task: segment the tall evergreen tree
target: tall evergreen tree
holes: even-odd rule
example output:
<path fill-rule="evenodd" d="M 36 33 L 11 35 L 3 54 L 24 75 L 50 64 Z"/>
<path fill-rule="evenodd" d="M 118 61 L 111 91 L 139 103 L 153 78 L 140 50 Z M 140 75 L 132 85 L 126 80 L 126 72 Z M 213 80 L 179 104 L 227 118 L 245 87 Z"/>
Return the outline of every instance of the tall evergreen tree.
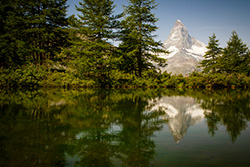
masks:
<path fill-rule="evenodd" d="M 1 51 L 1 58 L 6 62 L 2 65 L 8 66 L 11 64 L 17 65 L 16 64 L 22 65 L 28 61 L 36 63 L 39 63 L 46 59 L 53 59 L 54 55 L 61 50 L 67 41 L 67 34 L 64 28 L 68 25 L 66 16 L 66 12 L 67 6 L 66 4 L 67 0 L 32 0 L 28 1 L 22 0 L 11 0 L 7 3 L 6 3 L 4 8 L 1 7 L 1 15 L 2 13 L 2 9 L 7 12 L 4 17 L 3 24 L 3 30 L 1 33 L 1 41 L 4 41 L 0 43 Z"/>
<path fill-rule="evenodd" d="M 210 37 L 209 38 L 209 42 L 207 48 L 208 49 L 204 56 L 204 58 L 200 64 L 203 68 L 203 72 L 206 73 L 213 73 L 217 71 L 219 69 L 217 68 L 219 56 L 221 56 L 222 50 L 223 49 L 219 47 L 219 40 L 217 39 L 215 34 L 214 34 Z"/>
<path fill-rule="evenodd" d="M 156 9 L 157 5 L 155 4 L 155 0 L 129 0 L 129 4 L 125 8 L 125 12 L 126 16 L 122 23 L 121 39 L 122 43 L 120 45 L 121 50 L 125 53 L 123 57 L 124 67 L 130 71 L 135 71 L 138 76 L 142 77 L 142 71 L 146 69 L 154 67 L 152 62 L 157 62 L 161 66 L 166 65 L 165 60 L 158 57 L 158 53 L 165 52 L 162 46 L 162 43 L 155 41 L 155 37 L 154 32 L 159 28 L 155 25 L 158 20 L 152 12 L 152 10 Z"/>
<path fill-rule="evenodd" d="M 0 30 L 0 66 L 8 67 L 11 66 L 22 64 L 24 59 L 23 57 L 25 54 L 25 41 L 22 39 L 25 37 L 22 31 L 22 30 L 26 28 L 25 24 L 24 24 L 22 19 L 24 16 L 24 9 L 20 7 L 22 3 L 22 1 L 12 0 L 8 0 L 10 1 L 1 1 L 0 4 L 0 8 L 1 16 L 0 21 L 1 25 Z"/>
<path fill-rule="evenodd" d="M 30 53 L 32 56 L 32 60 L 36 62 L 40 62 L 46 59 L 53 59 L 56 53 L 60 51 L 63 46 L 67 43 L 67 33 L 65 30 L 65 28 L 68 24 L 66 16 L 66 10 L 68 6 L 66 4 L 67 0 L 32 0 L 27 2 L 27 7 L 25 19 L 25 23 L 29 25 L 28 29 L 24 31 L 27 38 L 26 40 L 30 43 Z"/>
<path fill-rule="evenodd" d="M 112 58 L 114 47 L 108 42 L 116 38 L 115 30 L 118 26 L 118 20 L 122 15 L 115 15 L 114 10 L 115 6 L 113 0 L 84 0 L 81 2 L 79 2 L 79 6 L 80 7 L 76 6 L 76 10 L 81 13 L 78 15 L 79 19 L 75 19 L 73 23 L 73 27 L 72 31 L 74 31 L 73 35 L 71 53 L 77 57 L 77 60 L 80 64 L 80 68 L 83 73 L 93 75 L 98 75 L 99 81 L 102 82 L 107 78 L 107 73 L 112 67 Z"/>
<path fill-rule="evenodd" d="M 246 44 L 244 44 L 240 38 L 239 38 L 237 33 L 234 31 L 233 31 L 231 36 L 228 42 L 227 41 L 227 46 L 224 50 L 221 59 L 220 63 L 221 63 L 222 70 L 228 73 L 248 73 L 249 76 L 250 57 L 250 53 L 248 48 Z"/>

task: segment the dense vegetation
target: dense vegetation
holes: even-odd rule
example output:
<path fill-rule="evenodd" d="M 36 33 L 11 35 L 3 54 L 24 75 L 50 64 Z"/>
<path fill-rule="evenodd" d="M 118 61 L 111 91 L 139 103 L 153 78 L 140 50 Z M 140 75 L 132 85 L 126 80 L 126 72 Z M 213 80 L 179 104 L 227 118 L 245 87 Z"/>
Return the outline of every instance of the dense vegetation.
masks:
<path fill-rule="evenodd" d="M 82 0 L 76 8 L 78 12 L 78 16 L 74 16 L 67 17 L 66 12 L 67 8 L 66 4 L 67 0 L 42 0 L 44 1 L 35 0 L 27 1 L 21 0 L 0 1 L 1 24 L 0 31 L 0 87 L 12 87 L 16 86 L 21 87 L 59 87 L 75 87 L 94 86 L 123 87 L 235 87 L 249 87 L 250 83 L 250 52 L 248 47 L 245 45 L 234 30 L 226 48 L 219 48 L 219 42 L 215 35 L 211 36 L 204 59 L 200 64 L 202 72 L 195 71 L 187 77 L 180 75 L 172 75 L 166 72 L 162 72 L 153 65 L 157 63 L 157 67 L 166 66 L 166 60 L 157 57 L 158 53 L 166 52 L 163 47 L 161 42 L 155 41 L 154 34 L 157 29 L 156 23 L 157 19 L 152 11 L 157 7 L 155 0 L 129 0 L 128 6 L 124 6 L 124 12 L 117 15 L 114 14 L 115 6 L 113 0 Z M 110 41 L 119 41 L 119 46 L 112 45 Z"/>

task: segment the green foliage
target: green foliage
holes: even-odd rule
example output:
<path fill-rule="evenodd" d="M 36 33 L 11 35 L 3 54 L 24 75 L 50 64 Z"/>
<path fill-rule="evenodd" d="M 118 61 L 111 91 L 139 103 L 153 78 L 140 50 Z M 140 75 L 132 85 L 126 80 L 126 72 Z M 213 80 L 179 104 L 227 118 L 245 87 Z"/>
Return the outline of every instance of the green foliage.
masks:
<path fill-rule="evenodd" d="M 216 40 L 216 37 L 214 33 L 213 36 L 209 37 L 210 39 L 209 43 L 207 47 L 208 51 L 206 53 L 204 57 L 205 59 L 200 63 L 204 73 L 212 73 L 217 72 L 231 74 L 239 73 L 237 74 L 243 73 L 247 75 L 249 75 L 250 57 L 250 52 L 246 44 L 245 45 L 234 30 L 228 42 L 227 43 L 227 47 L 222 50 L 218 45 L 219 45 L 218 40 Z"/>
<path fill-rule="evenodd" d="M 81 79 L 73 75 L 70 69 L 69 69 L 64 72 L 54 72 L 50 71 L 49 67 L 44 65 L 42 66 L 35 65 L 30 63 L 29 65 L 23 66 L 21 68 L 13 69 L 4 69 L 2 68 L 0 72 L 0 87 L 33 87 L 31 88 L 38 87 L 80 87 L 97 86 L 93 80 L 87 79 L 89 80 Z"/>
<path fill-rule="evenodd" d="M 230 39 L 227 44 L 228 46 L 224 49 L 223 54 L 220 60 L 220 63 L 222 67 L 222 71 L 224 71 L 231 74 L 234 73 L 244 73 L 249 75 L 249 68 L 250 60 L 249 62 L 250 53 L 248 47 L 244 44 L 235 31 L 233 31 L 231 36 Z"/>
<path fill-rule="evenodd" d="M 250 52 L 248 47 L 244 44 L 235 31 L 233 31 L 229 41 L 226 48 L 222 49 L 218 47 L 219 44 L 214 33 L 212 37 L 211 37 L 207 48 L 208 50 L 205 55 L 205 59 L 200 63 L 203 68 L 203 73 L 209 73 L 206 75 L 202 75 L 199 77 L 205 79 L 203 83 L 197 85 L 200 85 L 210 87 L 229 87 L 233 86 L 240 87 L 245 87 L 249 85 L 249 80 Z M 199 78 L 195 78 L 196 81 Z"/>
<path fill-rule="evenodd" d="M 173 75 L 170 77 L 167 76 L 167 79 L 163 79 L 165 78 L 162 79 L 166 82 L 163 82 L 163 86 L 169 87 L 173 88 L 182 87 L 185 85 L 185 78 L 181 75 Z"/>
<path fill-rule="evenodd" d="M 28 87 L 34 87 L 39 86 L 42 80 L 45 79 L 48 73 L 46 70 L 46 68 L 37 66 L 32 64 L 28 64 L 27 66 L 23 66 L 22 68 L 12 69 L 3 69 L 2 67 L 1 71 L 0 76 L 1 74 L 1 83 L 0 85 L 4 87 L 17 87 L 15 86 L 23 87 L 21 86 Z"/>
<path fill-rule="evenodd" d="M 26 64 L 30 62 L 35 63 L 40 63 L 47 59 L 53 59 L 56 53 L 61 51 L 61 48 L 67 45 L 67 32 L 63 29 L 68 25 L 66 15 L 66 11 L 67 7 L 66 2 L 68 0 L 42 0 L 44 1 L 36 0 L 27 1 L 23 0 L 11 0 L 9 1 L 3 2 L 3 7 L 1 3 L 1 17 L 3 17 L 0 38 L 0 45 L 1 53 L 0 58 L 1 62 L 1 66 L 7 67 Z"/>
<path fill-rule="evenodd" d="M 200 61 L 202 62 L 200 63 L 204 73 L 213 73 L 217 71 L 218 71 L 217 63 L 218 63 L 219 56 L 221 56 L 222 50 L 223 49 L 219 47 L 219 40 L 217 40 L 215 34 L 208 38 L 210 39 L 207 48 L 208 49 L 204 56 L 204 60 Z"/>
<path fill-rule="evenodd" d="M 202 78 L 202 74 L 198 72 L 194 71 L 196 72 L 194 72 L 190 75 L 187 77 L 186 78 L 186 83 L 188 84 L 185 84 L 189 87 L 195 87 L 193 88 L 198 87 L 203 87 L 206 79 L 203 77 Z"/>
<path fill-rule="evenodd" d="M 68 55 L 73 58 L 73 61 L 71 62 L 82 76 L 87 77 L 95 80 L 102 85 L 106 85 L 110 79 L 109 77 L 109 71 L 113 70 L 116 58 L 114 53 L 115 47 L 108 42 L 115 39 L 116 37 L 115 29 L 118 27 L 118 20 L 122 15 L 114 15 L 114 10 L 115 6 L 113 0 L 84 0 L 81 2 L 79 2 L 79 6 L 76 6 L 76 10 L 81 13 L 78 15 L 79 19 L 76 19 L 73 15 L 71 25 L 72 26 L 71 33 L 71 41 L 72 45 L 69 52 L 68 50 Z"/>
<path fill-rule="evenodd" d="M 125 18 L 121 24 L 122 29 L 120 33 L 120 38 L 122 42 L 119 46 L 123 53 L 122 56 L 122 63 L 126 66 L 122 66 L 122 70 L 124 70 L 128 72 L 133 73 L 141 77 L 143 71 L 154 67 L 152 62 L 156 62 L 162 66 L 166 65 L 165 60 L 158 57 L 158 53 L 166 51 L 161 47 L 163 47 L 161 42 L 157 42 L 153 39 L 155 38 L 154 32 L 159 28 L 155 25 L 158 20 L 152 12 L 152 10 L 156 9 L 156 5 L 154 0 L 130 0 L 128 6 L 125 7 Z"/>
<path fill-rule="evenodd" d="M 20 0 L 0 1 L 0 22 L 2 26 L 0 28 L 0 87 L 73 87 L 98 86 L 107 87 L 124 87 L 128 88 L 135 87 L 147 87 L 151 88 L 160 87 L 182 88 L 213 87 L 249 87 L 250 83 L 250 52 L 246 44 L 244 44 L 235 31 L 233 31 L 227 47 L 223 49 L 219 47 L 219 42 L 214 34 L 210 37 L 205 58 L 200 64 L 203 69 L 202 73 L 198 72 L 194 72 L 187 77 L 180 75 L 174 75 L 156 70 L 156 63 L 158 68 L 166 65 L 166 60 L 158 57 L 160 52 L 165 52 L 161 42 L 155 41 L 155 31 L 159 28 L 155 25 L 158 20 L 153 13 L 157 6 L 154 0 L 129 0 L 128 6 L 124 6 L 124 13 L 116 15 L 114 13 L 115 6 L 113 0 L 82 0 L 76 8 L 79 13 L 77 18 L 73 15 L 66 19 L 66 0 L 45 0 L 41 1 L 35 0 L 28 1 Z M 121 43 L 119 47 L 113 46 L 110 41 L 119 39 Z M 124 17 L 122 21 L 120 17 Z"/>
<path fill-rule="evenodd" d="M 219 39 L 218 41 L 214 33 L 213 36 L 209 37 L 210 39 L 209 43 L 207 47 L 208 50 L 204 56 L 205 59 L 200 63 L 201 67 L 203 67 L 203 73 L 217 73 L 214 79 L 212 79 L 216 84 L 223 85 L 240 85 L 235 81 L 237 81 L 236 77 L 232 77 L 238 75 L 239 76 L 242 74 L 249 76 L 250 74 L 249 70 L 250 62 L 250 52 L 248 47 L 245 45 L 234 30 L 228 42 L 227 43 L 227 47 L 223 49 L 217 46 L 220 44 L 218 43 Z M 227 84 L 222 84 L 222 78 L 227 79 L 226 80 Z M 227 75 L 228 74 L 233 74 L 231 75 Z"/>
<path fill-rule="evenodd" d="M 45 79 L 47 80 L 42 81 L 41 85 L 47 87 L 74 87 L 90 87 L 96 84 L 95 83 L 93 80 L 86 80 L 75 77 L 70 72 L 66 71 L 65 73 L 57 72 L 50 73 L 50 75 Z"/>

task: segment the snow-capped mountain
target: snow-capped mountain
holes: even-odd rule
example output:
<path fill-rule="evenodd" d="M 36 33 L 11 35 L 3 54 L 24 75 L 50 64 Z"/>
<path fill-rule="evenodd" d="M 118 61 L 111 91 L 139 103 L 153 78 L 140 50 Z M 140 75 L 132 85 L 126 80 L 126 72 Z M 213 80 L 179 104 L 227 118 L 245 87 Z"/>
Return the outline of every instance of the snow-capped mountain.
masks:
<path fill-rule="evenodd" d="M 169 97 L 167 96 L 163 96 L 165 97 L 155 99 L 151 101 L 149 101 L 150 106 L 152 106 L 151 110 L 152 112 L 162 110 L 160 111 L 165 111 L 165 115 L 161 118 L 168 120 L 167 124 L 168 124 L 169 129 L 173 136 L 176 143 L 179 143 L 184 136 L 188 130 L 189 127 L 196 124 L 205 119 L 205 113 L 209 113 L 212 111 L 206 110 L 206 111 L 201 108 L 198 103 L 196 103 L 195 99 L 191 98 L 192 97 L 176 96 Z"/>
<path fill-rule="evenodd" d="M 163 71 L 172 72 L 172 74 L 181 74 L 185 75 L 192 72 L 192 71 L 196 69 L 196 66 L 198 62 L 202 60 L 205 53 L 207 49 L 205 44 L 190 36 L 184 24 L 179 20 L 177 20 L 168 37 L 166 41 L 163 43 L 165 48 L 171 53 L 169 54 L 161 54 L 160 57 L 165 58 L 168 60 L 168 65 L 164 68 L 160 69 Z"/>

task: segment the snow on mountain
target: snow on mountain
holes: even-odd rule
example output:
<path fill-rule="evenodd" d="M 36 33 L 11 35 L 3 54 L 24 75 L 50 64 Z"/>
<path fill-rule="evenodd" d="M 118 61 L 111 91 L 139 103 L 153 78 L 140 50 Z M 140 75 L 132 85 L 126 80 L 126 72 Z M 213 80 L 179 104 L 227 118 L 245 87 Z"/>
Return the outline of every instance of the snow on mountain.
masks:
<path fill-rule="evenodd" d="M 212 111 L 202 109 L 198 103 L 196 103 L 195 99 L 191 98 L 192 97 L 177 96 L 167 97 L 169 96 L 165 96 L 161 98 L 157 98 L 153 100 L 149 101 L 149 106 L 152 106 L 151 107 L 150 111 L 154 112 L 155 111 L 165 111 L 165 115 L 161 118 L 168 120 L 167 124 L 169 128 L 169 129 L 173 136 L 176 143 L 179 143 L 181 140 L 185 135 L 188 130 L 189 127 L 196 124 L 205 119 L 205 113 L 209 113 Z"/>
<path fill-rule="evenodd" d="M 168 52 L 169 50 L 170 54 L 165 55 L 167 59 L 171 58 L 172 57 L 178 52 L 179 52 L 179 48 L 178 50 L 175 46 L 170 46 L 168 49 Z"/>
<path fill-rule="evenodd" d="M 197 65 L 199 61 L 203 60 L 203 57 L 207 49 L 206 50 L 206 45 L 200 41 L 190 36 L 187 29 L 183 23 L 179 20 L 177 20 L 168 37 L 164 43 L 163 44 L 166 49 L 171 53 L 169 54 L 160 54 L 160 57 L 165 58 L 168 60 L 168 66 L 165 67 L 161 69 L 163 71 L 172 72 L 172 74 L 181 74 L 185 75 L 192 72 L 192 71 L 196 69 L 196 65 Z"/>

